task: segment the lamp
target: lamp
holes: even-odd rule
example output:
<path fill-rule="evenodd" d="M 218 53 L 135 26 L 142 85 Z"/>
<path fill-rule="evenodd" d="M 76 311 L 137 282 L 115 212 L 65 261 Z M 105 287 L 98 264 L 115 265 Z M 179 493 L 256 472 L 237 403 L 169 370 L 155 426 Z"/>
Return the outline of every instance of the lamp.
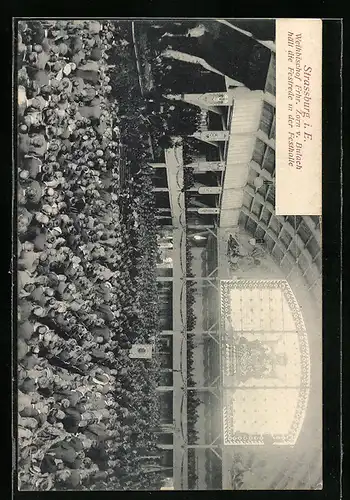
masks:
<path fill-rule="evenodd" d="M 260 189 L 264 184 L 263 178 L 260 176 L 259 176 L 254 179 L 254 185 L 256 189 Z"/>
<path fill-rule="evenodd" d="M 272 185 L 274 181 L 265 179 L 261 176 L 257 176 L 254 180 L 254 185 L 256 189 L 260 189 L 263 185 Z"/>

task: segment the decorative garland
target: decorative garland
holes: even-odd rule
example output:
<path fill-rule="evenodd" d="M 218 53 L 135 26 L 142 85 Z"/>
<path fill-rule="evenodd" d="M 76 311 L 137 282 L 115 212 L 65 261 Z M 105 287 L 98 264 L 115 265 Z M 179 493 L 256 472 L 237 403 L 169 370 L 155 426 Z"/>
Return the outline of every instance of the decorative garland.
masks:
<path fill-rule="evenodd" d="M 223 280 L 221 283 L 221 327 L 224 332 L 226 329 L 226 322 L 230 320 L 232 312 L 230 294 L 231 290 L 280 289 L 285 297 L 291 312 L 295 325 L 295 330 L 299 340 L 301 372 L 300 388 L 298 396 L 297 408 L 290 428 L 288 434 L 277 434 L 273 435 L 273 441 L 275 444 L 284 445 L 292 444 L 296 441 L 302 425 L 306 410 L 308 401 L 310 386 L 310 358 L 307 334 L 301 311 L 296 299 L 287 281 L 283 280 L 263 280 L 241 279 L 239 280 Z M 265 444 L 264 436 L 260 435 L 251 435 L 234 431 L 234 415 L 229 409 L 233 403 L 233 397 L 232 393 L 226 393 L 223 410 L 224 432 L 224 436 L 226 444 L 238 444 L 261 445 Z M 229 357 L 232 350 L 229 345 L 222 348 L 222 352 L 224 365 L 227 369 L 225 373 L 229 375 L 230 371 L 225 362 Z"/>

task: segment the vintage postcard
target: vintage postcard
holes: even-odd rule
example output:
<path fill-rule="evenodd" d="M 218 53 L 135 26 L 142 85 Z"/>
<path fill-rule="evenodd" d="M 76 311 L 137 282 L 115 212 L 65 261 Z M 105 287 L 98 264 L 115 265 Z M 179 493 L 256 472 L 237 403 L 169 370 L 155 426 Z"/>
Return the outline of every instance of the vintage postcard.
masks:
<path fill-rule="evenodd" d="M 322 21 L 318 19 L 143 19 L 30 19 L 14 19 L 17 216 L 16 261 L 18 277 L 16 436 L 17 490 L 322 490 L 322 178 Z"/>

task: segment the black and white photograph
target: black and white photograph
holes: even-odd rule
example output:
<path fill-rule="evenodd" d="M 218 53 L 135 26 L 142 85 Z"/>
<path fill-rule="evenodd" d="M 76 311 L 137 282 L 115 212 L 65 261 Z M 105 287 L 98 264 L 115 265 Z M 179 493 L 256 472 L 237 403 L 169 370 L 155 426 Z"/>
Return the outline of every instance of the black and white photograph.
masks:
<path fill-rule="evenodd" d="M 16 215 L 17 329 L 14 333 L 17 346 L 16 440 L 17 484 L 18 491 L 111 490 L 322 490 L 322 216 L 311 213 L 278 215 L 276 175 L 283 162 L 276 153 L 277 141 L 276 19 L 64 19 L 18 18 L 14 20 L 15 155 Z M 316 92 L 311 70 L 304 66 L 303 103 Z M 285 93 L 298 91 L 298 65 L 292 68 Z M 291 146 L 287 163 L 302 164 L 302 153 Z M 298 34 L 292 39 L 297 61 L 302 58 Z M 301 119 L 309 119 L 307 108 Z"/>

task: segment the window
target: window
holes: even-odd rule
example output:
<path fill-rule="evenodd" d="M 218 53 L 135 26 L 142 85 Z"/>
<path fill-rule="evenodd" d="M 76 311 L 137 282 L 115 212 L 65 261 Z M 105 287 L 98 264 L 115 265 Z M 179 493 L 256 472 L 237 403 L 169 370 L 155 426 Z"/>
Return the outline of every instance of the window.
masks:
<path fill-rule="evenodd" d="M 320 247 L 315 238 L 313 236 L 309 241 L 307 245 L 307 248 L 312 256 L 315 257 L 320 251 Z"/>
<path fill-rule="evenodd" d="M 312 235 L 312 233 L 310 229 L 305 223 L 306 222 L 302 222 L 299 227 L 298 229 L 298 233 L 301 238 L 305 244 L 308 242 Z M 293 226 L 294 228 L 294 225 Z"/>
<path fill-rule="evenodd" d="M 287 248 L 292 240 L 292 238 L 290 234 L 284 229 L 279 239 L 283 242 L 284 246 Z"/>
<path fill-rule="evenodd" d="M 263 184 L 257 191 L 260 195 L 264 197 L 265 200 L 268 190 L 268 186 L 267 184 Z"/>
<path fill-rule="evenodd" d="M 270 220 L 272 214 L 271 213 L 266 207 L 264 207 L 261 216 L 261 220 L 267 225 L 269 224 Z"/>
<path fill-rule="evenodd" d="M 253 220 L 249 218 L 247 223 L 246 227 L 249 232 L 250 233 L 254 235 L 257 227 L 257 223 L 253 221 Z"/>
<path fill-rule="evenodd" d="M 287 216 L 286 219 L 287 222 L 296 230 L 300 225 L 302 221 L 302 217 L 300 216 Z"/>
<path fill-rule="evenodd" d="M 254 200 L 251 207 L 251 212 L 256 216 L 259 218 L 260 218 L 261 210 L 262 210 L 262 206 L 255 198 Z"/>
<path fill-rule="evenodd" d="M 299 256 L 298 261 L 299 266 L 303 273 L 307 270 L 309 266 L 309 262 L 308 260 L 302 252 Z"/>
<path fill-rule="evenodd" d="M 276 235 L 278 236 L 279 232 L 280 233 L 282 226 L 281 222 L 274 216 L 271 220 L 270 222 L 270 226 L 273 230 Z"/>
<path fill-rule="evenodd" d="M 280 263 L 283 257 L 283 253 L 280 248 L 276 245 L 274 248 L 273 253 L 273 255 L 277 262 Z"/>
<path fill-rule="evenodd" d="M 295 260 L 297 260 L 299 257 L 302 251 L 302 249 L 300 249 L 295 241 L 296 240 L 293 240 L 290 245 L 289 250 Z"/>
<path fill-rule="evenodd" d="M 262 165 L 265 153 L 267 147 L 265 143 L 259 139 L 256 140 L 255 148 L 253 154 L 253 161 L 254 161 L 261 166 Z"/>
<path fill-rule="evenodd" d="M 259 226 L 258 227 L 255 234 L 256 238 L 260 239 L 264 239 L 265 235 L 265 230 Z"/>
<path fill-rule="evenodd" d="M 244 195 L 243 201 L 243 205 L 250 210 L 252 202 L 252 198 L 253 199 L 251 195 L 245 192 Z"/>
<path fill-rule="evenodd" d="M 273 249 L 275 245 L 275 241 L 267 234 L 266 237 L 266 241 L 267 247 L 270 252 L 272 252 Z"/>
<path fill-rule="evenodd" d="M 238 224 L 240 225 L 238 226 L 245 228 L 248 218 L 248 216 L 242 212 L 240 212 Z"/>
<path fill-rule="evenodd" d="M 318 269 L 321 271 L 322 271 L 322 257 L 321 252 L 315 259 L 315 264 L 316 264 Z"/>
<path fill-rule="evenodd" d="M 275 171 L 275 152 L 272 148 L 268 147 L 266 153 L 265 158 L 264 158 L 262 167 L 266 170 L 273 176 L 273 175 Z"/>
<path fill-rule="evenodd" d="M 267 191 L 267 198 L 266 198 L 268 202 L 272 204 L 273 208 L 275 205 L 275 189 L 274 185 L 271 185 Z"/>
<path fill-rule="evenodd" d="M 276 118 L 274 118 L 271 129 L 270 134 L 270 136 L 268 136 L 272 139 L 276 139 L 275 138 L 276 131 L 275 133 L 276 125 Z"/>
<path fill-rule="evenodd" d="M 262 111 L 260 124 L 260 128 L 269 138 L 271 137 L 271 133 L 274 122 L 275 110 L 273 106 L 265 102 L 264 102 Z"/>

